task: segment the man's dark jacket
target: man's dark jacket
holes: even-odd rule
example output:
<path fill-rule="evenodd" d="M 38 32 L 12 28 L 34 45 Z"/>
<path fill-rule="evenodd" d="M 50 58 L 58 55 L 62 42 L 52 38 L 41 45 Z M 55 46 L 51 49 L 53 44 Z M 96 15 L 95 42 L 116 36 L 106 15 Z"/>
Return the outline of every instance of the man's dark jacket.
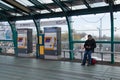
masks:
<path fill-rule="evenodd" d="M 88 38 L 85 42 L 84 46 L 85 50 L 90 51 L 88 50 L 92 50 L 92 52 L 94 52 L 94 48 L 96 48 L 96 43 L 94 39 L 89 40 Z M 90 46 L 90 48 L 86 48 L 86 46 Z"/>

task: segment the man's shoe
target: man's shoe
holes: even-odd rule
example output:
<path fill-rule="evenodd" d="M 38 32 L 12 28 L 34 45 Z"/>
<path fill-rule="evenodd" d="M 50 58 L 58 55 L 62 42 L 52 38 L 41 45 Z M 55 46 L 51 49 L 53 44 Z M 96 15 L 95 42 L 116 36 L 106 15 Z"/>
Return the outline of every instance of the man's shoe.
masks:
<path fill-rule="evenodd" d="M 81 66 L 85 66 L 85 64 L 81 64 Z"/>

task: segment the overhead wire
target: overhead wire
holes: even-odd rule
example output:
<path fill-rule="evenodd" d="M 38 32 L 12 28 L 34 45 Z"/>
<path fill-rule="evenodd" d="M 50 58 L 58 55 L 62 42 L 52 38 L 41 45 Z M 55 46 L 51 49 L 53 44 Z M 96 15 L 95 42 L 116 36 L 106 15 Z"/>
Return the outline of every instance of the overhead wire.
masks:
<path fill-rule="evenodd" d="M 90 23 L 97 23 L 102 19 L 105 17 L 106 13 L 102 16 L 102 17 L 95 21 L 90 21 L 86 19 L 81 16 L 79 17 L 82 18 L 85 22 Z"/>

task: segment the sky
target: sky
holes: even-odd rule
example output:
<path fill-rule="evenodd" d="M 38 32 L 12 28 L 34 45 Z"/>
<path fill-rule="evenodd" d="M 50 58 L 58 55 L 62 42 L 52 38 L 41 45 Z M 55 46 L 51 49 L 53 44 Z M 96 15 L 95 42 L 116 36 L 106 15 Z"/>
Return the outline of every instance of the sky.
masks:
<path fill-rule="evenodd" d="M 101 28 L 102 32 L 101 33 L 103 37 L 103 35 L 110 36 L 111 36 L 111 30 L 110 32 L 111 28 L 110 15 L 109 13 L 104 13 L 102 14 L 95 14 L 89 15 L 75 16 L 72 17 L 72 27 L 75 31 L 76 33 L 80 33 L 84 32 L 88 34 L 93 34 L 91 35 L 99 36 L 99 32 Z M 120 12 L 115 12 L 114 15 L 114 26 L 116 29 L 116 31 L 114 33 L 115 35 L 120 36 L 119 34 L 120 30 Z M 63 32 L 66 32 L 68 30 L 68 26 L 66 25 L 52 25 L 55 26 L 61 27 Z M 51 20 L 55 20 L 53 19 L 48 19 Z M 55 18 L 58 19 L 60 18 Z M 64 19 L 66 18 L 61 18 Z M 48 20 L 47 18 L 46 20 Z"/>
<path fill-rule="evenodd" d="M 111 30 L 110 14 L 108 13 L 104 13 L 102 14 L 93 14 L 89 15 L 73 16 L 72 19 L 72 26 L 73 30 L 77 33 L 84 33 L 82 32 L 89 34 L 91 34 L 95 36 L 99 36 L 100 28 L 102 32 L 101 33 L 102 37 L 104 35 L 108 36 L 112 36 L 111 35 L 110 31 L 111 33 L 110 29 Z M 115 35 L 120 36 L 119 31 L 120 33 L 120 12 L 115 12 L 114 15 L 114 26 L 116 29 L 116 31 L 114 33 Z M 61 27 L 62 32 L 66 32 L 68 31 L 68 27 L 66 23 L 65 25 L 54 25 L 44 26 L 40 26 L 42 27 L 42 31 L 44 27 Z M 41 19 L 41 21 L 50 21 L 61 20 L 65 20 L 65 17 L 61 18 L 53 18 L 45 19 Z M 31 20 L 27 20 L 29 21 L 20 21 L 17 23 L 21 22 L 20 23 L 30 22 L 34 22 Z"/>
<path fill-rule="evenodd" d="M 78 30 L 89 33 L 93 35 L 99 35 L 99 30 L 101 27 L 102 31 L 102 35 L 105 35 L 110 36 L 111 32 L 110 34 L 111 30 L 110 32 L 111 28 L 110 15 L 109 13 L 105 13 L 103 14 L 89 15 L 79 16 L 75 17 L 74 21 L 73 26 L 76 31 Z M 120 30 L 120 13 L 116 12 L 118 13 L 114 13 L 114 27 L 118 30 L 115 31 L 115 35 L 116 35 L 120 36 L 119 34 Z M 90 31 L 85 31 L 88 30 Z"/>

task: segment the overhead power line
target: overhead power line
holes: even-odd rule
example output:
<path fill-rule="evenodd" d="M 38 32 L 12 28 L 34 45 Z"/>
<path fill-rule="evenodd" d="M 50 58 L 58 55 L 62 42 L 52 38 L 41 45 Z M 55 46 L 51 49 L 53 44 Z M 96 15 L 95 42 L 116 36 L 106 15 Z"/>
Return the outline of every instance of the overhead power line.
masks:
<path fill-rule="evenodd" d="M 106 12 L 102 17 L 95 21 L 91 21 L 84 18 L 80 16 L 80 18 L 82 18 L 85 22 L 90 23 L 96 23 L 100 22 L 101 18 L 102 20 L 106 14 Z"/>

